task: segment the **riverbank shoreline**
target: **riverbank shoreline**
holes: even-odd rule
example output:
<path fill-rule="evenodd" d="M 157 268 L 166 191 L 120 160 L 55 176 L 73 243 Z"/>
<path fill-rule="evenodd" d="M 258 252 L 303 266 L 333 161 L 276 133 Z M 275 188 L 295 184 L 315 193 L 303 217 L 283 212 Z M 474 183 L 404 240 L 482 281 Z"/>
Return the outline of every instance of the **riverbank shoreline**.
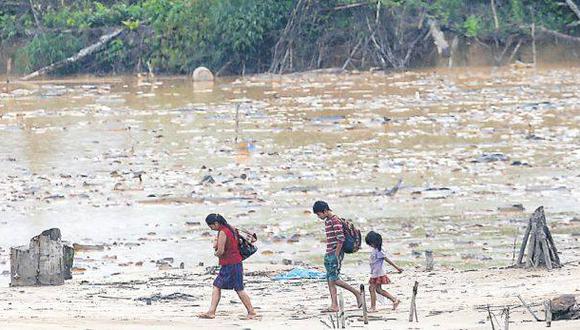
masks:
<path fill-rule="evenodd" d="M 320 312 L 329 304 L 325 281 L 310 280 L 274 281 L 273 276 L 289 270 L 289 266 L 248 263 L 246 267 L 246 289 L 261 316 L 260 320 L 245 321 L 240 319 L 245 311 L 232 291 L 224 291 L 216 320 L 201 320 L 194 316 L 207 308 L 211 294 L 211 282 L 215 276 L 204 267 L 147 272 L 128 272 L 104 279 L 88 275 L 78 276 L 61 287 L 32 287 L 0 288 L 0 324 L 3 329 L 100 329 L 108 327 L 118 329 L 184 329 L 195 327 L 218 329 L 248 328 L 255 329 L 327 329 L 323 323 L 331 324 L 329 316 Z M 486 311 L 477 308 L 490 304 L 493 310 L 503 306 L 511 306 L 510 329 L 542 329 L 546 325 L 542 322 L 532 322 L 533 318 L 521 305 L 516 295 L 521 295 L 527 303 L 533 305 L 562 294 L 580 295 L 580 260 L 567 262 L 563 268 L 550 271 L 507 268 L 458 271 L 443 269 L 426 272 L 419 268 L 405 269 L 404 274 L 390 274 L 393 281 L 386 289 L 403 301 L 397 311 L 392 311 L 390 305 L 378 303 L 379 312 L 370 316 L 368 329 L 400 328 L 431 329 L 490 329 Z M 355 298 L 343 290 L 348 327 L 363 327 L 360 310 L 355 307 Z M 410 324 L 408 320 L 411 288 L 415 280 L 419 282 L 417 305 L 419 322 Z M 352 284 L 366 283 L 367 275 L 353 272 L 347 268 L 343 277 Z M 555 321 L 551 327 L 559 329 L 578 329 L 580 320 L 572 321 Z M 537 314 L 543 317 L 543 307 L 533 307 Z M 156 295 L 167 299 L 156 300 Z M 151 299 L 151 304 L 147 305 L 147 298 Z"/>

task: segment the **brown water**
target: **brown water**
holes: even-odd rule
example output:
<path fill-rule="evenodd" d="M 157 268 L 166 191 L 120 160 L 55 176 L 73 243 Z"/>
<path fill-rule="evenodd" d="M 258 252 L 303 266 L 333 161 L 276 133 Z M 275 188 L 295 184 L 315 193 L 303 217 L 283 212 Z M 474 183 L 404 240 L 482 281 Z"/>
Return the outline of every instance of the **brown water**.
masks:
<path fill-rule="evenodd" d="M 26 243 L 30 237 L 49 227 L 60 227 L 65 240 L 89 244 L 107 244 L 104 253 L 79 253 L 76 264 L 91 273 L 105 276 L 144 261 L 144 267 L 154 267 L 158 258 L 175 257 L 174 264 L 213 264 L 204 216 L 212 212 L 222 212 L 233 224 L 259 232 L 261 253 L 250 262 L 280 262 L 282 258 L 319 263 L 323 249 L 321 224 L 309 211 L 314 200 L 326 199 L 338 215 L 354 219 L 364 231 L 372 229 L 381 232 L 394 259 L 406 265 L 421 264 L 424 249 L 434 249 L 437 263 L 460 268 L 510 264 L 514 238 L 535 208 L 543 204 L 559 247 L 567 252 L 579 248 L 580 227 L 580 67 L 546 67 L 538 70 L 477 68 L 399 73 L 307 74 L 226 79 L 210 85 L 198 85 L 181 76 L 150 81 L 133 77 L 74 77 L 66 80 L 0 84 L 0 272 L 9 269 L 8 247 Z M 361 252 L 348 260 L 366 268 L 366 254 Z M 401 178 L 403 187 L 392 197 L 384 193 Z M 501 153 L 496 161 L 476 162 L 483 154 Z M 239 137 L 236 143 L 236 105 L 239 105 Z M 522 204 L 526 211 L 505 209 L 513 204 Z M 210 174 L 216 183 L 199 183 Z M 296 233 L 298 242 L 286 241 Z M 0 277 L 6 284 L 8 275 Z"/>

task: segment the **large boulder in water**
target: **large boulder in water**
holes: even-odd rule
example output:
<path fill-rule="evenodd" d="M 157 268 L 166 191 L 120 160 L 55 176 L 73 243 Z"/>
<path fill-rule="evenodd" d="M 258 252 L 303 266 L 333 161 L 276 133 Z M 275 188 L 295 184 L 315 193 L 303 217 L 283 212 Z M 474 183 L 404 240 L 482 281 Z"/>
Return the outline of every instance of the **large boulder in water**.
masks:
<path fill-rule="evenodd" d="M 192 77 L 193 81 L 213 81 L 214 79 L 214 75 L 208 68 L 201 66 L 197 68 L 193 71 Z"/>

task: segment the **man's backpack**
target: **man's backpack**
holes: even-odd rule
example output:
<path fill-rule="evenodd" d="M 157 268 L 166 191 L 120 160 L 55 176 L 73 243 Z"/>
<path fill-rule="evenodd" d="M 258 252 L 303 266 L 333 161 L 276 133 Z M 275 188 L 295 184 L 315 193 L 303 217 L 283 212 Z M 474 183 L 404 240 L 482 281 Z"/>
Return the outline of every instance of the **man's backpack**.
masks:
<path fill-rule="evenodd" d="M 247 231 L 238 229 L 236 228 L 236 236 L 238 243 L 240 252 L 243 261 L 252 255 L 257 251 L 257 247 L 253 243 L 257 242 L 257 236 L 255 233 L 251 233 Z"/>
<path fill-rule="evenodd" d="M 348 254 L 357 252 L 360 248 L 362 239 L 360 230 L 355 227 L 351 220 L 343 219 L 341 218 L 340 220 L 342 224 L 344 236 L 345 236 L 345 240 L 342 247 L 343 252 Z"/>

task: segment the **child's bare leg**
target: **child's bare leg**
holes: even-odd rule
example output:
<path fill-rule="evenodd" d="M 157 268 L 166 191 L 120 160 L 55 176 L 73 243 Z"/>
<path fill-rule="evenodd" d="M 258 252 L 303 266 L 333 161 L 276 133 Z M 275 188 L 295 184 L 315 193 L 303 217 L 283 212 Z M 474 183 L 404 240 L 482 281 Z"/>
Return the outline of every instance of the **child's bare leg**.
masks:
<path fill-rule="evenodd" d="M 215 286 L 213 288 L 211 304 L 209 309 L 208 312 L 197 315 L 202 318 L 215 318 L 215 314 L 221 297 L 221 289 Z"/>
<path fill-rule="evenodd" d="M 401 301 L 386 291 L 382 289 L 380 285 L 378 285 L 376 289 L 377 292 L 387 298 L 393 302 L 393 310 L 395 310 Z"/>
<path fill-rule="evenodd" d="M 327 281 L 328 285 L 330 294 L 331 301 L 331 305 L 328 309 L 328 311 L 338 311 L 339 309 L 338 304 L 337 293 L 336 282 L 338 281 Z"/>
<path fill-rule="evenodd" d="M 257 315 L 251 303 L 250 296 L 249 298 L 248 294 L 243 290 L 236 292 L 247 310 L 248 314 L 248 318 L 253 318 Z"/>
<path fill-rule="evenodd" d="M 357 304 L 360 309 L 362 306 L 362 296 L 360 291 L 351 286 L 345 282 L 341 280 L 338 280 L 334 283 L 336 283 L 336 285 L 349 291 L 354 294 L 357 300 Z"/>
<path fill-rule="evenodd" d="M 377 298 L 376 293 L 376 286 L 373 284 L 369 284 L 369 288 L 371 304 L 371 307 L 368 312 L 372 313 L 377 311 L 376 308 L 376 302 Z"/>

